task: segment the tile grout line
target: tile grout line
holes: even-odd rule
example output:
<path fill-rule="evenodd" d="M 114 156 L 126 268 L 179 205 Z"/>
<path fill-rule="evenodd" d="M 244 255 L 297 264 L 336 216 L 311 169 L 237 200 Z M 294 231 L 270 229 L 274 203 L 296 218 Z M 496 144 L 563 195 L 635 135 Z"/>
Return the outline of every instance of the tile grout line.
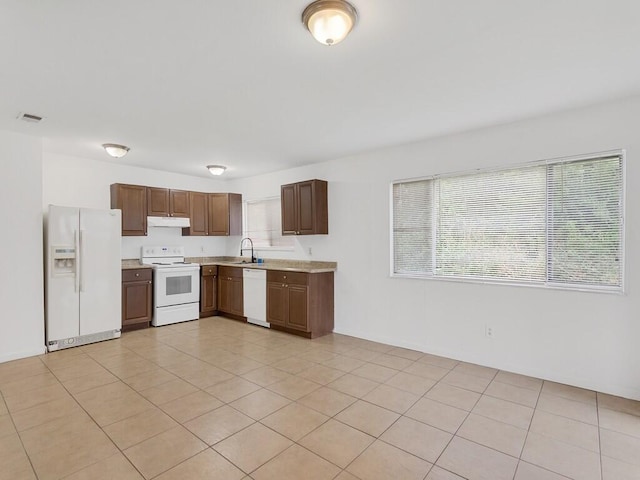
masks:
<path fill-rule="evenodd" d="M 191 328 L 187 330 L 183 330 L 177 328 L 165 335 L 160 336 L 158 335 L 140 335 L 140 344 L 154 342 L 158 345 L 166 347 L 197 361 L 206 363 L 214 368 L 218 368 L 230 373 L 233 377 L 227 380 L 240 379 L 253 383 L 242 376 L 258 369 L 268 367 L 280 370 L 290 374 L 288 371 L 271 366 L 281 361 L 298 356 L 302 352 L 290 353 L 289 351 L 288 356 L 274 361 L 269 359 L 268 352 L 282 349 L 286 349 L 290 345 L 293 352 L 294 347 L 298 345 L 297 342 L 287 342 L 280 344 L 281 338 L 277 338 L 278 342 L 272 346 L 268 340 L 268 334 L 258 337 L 251 335 L 249 340 L 245 340 L 245 335 L 242 335 L 238 329 L 232 328 L 226 328 L 226 324 L 224 327 L 218 330 L 206 330 L 198 328 Z M 424 358 L 426 354 L 416 359 L 405 358 L 391 353 L 393 348 L 386 349 L 383 351 L 379 349 L 370 350 L 361 344 L 355 343 L 350 348 L 357 349 L 362 349 L 367 351 L 376 353 L 378 355 L 367 361 L 348 356 L 345 356 L 363 363 L 350 371 L 344 371 L 339 369 L 342 373 L 341 377 L 348 374 L 371 381 L 366 377 L 362 377 L 357 374 L 353 374 L 352 372 L 363 366 L 370 365 L 373 367 L 379 367 L 396 371 L 391 377 L 382 382 L 377 380 L 372 381 L 377 385 L 372 391 L 378 388 L 383 384 L 392 388 L 397 388 L 387 383 L 399 373 L 404 373 L 409 374 L 411 373 L 404 371 L 408 368 L 419 363 L 433 366 L 438 368 L 442 368 L 448 372 L 438 380 L 436 380 L 418 375 L 421 378 L 435 382 L 421 395 L 416 395 L 417 399 L 402 413 L 391 411 L 399 417 L 393 422 L 381 433 L 375 437 L 372 443 L 343 469 L 337 465 L 335 466 L 344 472 L 354 461 L 362 456 L 375 442 L 379 441 L 385 444 L 390 445 L 399 450 L 424 461 L 425 460 L 401 448 L 391 444 L 380 438 L 403 417 L 410 419 L 412 418 L 404 415 L 422 399 L 426 398 L 426 396 L 432 389 L 438 385 L 449 385 L 443 378 L 464 363 L 458 362 L 453 366 L 448 369 L 439 366 L 428 362 L 420 362 L 419 360 Z M 203 352 L 200 346 L 201 342 L 192 341 L 202 335 L 208 335 L 199 338 L 210 338 L 220 339 L 221 346 L 215 346 L 215 348 L 241 359 L 244 358 L 261 365 L 240 374 L 220 367 L 218 363 L 214 363 L 215 360 L 211 360 L 211 356 L 206 360 L 197 355 Z M 136 389 L 129 385 L 125 380 L 117 375 L 114 375 L 118 382 L 127 386 L 131 390 L 135 392 L 147 401 L 155 409 L 167 415 L 180 426 L 184 428 L 184 423 L 191 421 L 209 413 L 223 406 L 231 406 L 230 404 L 220 399 L 213 394 L 209 393 L 205 389 L 213 386 L 219 383 L 224 383 L 225 380 L 204 387 L 200 387 L 192 383 L 180 375 L 177 375 L 167 369 L 185 362 L 189 361 L 189 359 L 170 364 L 163 366 L 148 358 L 140 356 L 140 358 L 153 364 L 160 370 L 173 376 L 196 388 L 196 392 L 203 392 L 222 402 L 222 404 L 217 408 L 201 414 L 194 418 L 187 420 L 183 423 L 174 418 L 169 414 L 163 411 L 162 405 L 185 397 L 191 394 L 186 394 L 162 404 L 157 404 L 149 400 Z M 470 416 L 480 400 L 485 396 L 509 403 L 518 406 L 531 408 L 526 405 L 507 399 L 494 396 L 486 393 L 489 387 L 495 382 L 508 385 L 519 388 L 526 388 L 498 380 L 497 376 L 502 371 L 497 369 L 482 392 L 468 389 L 466 386 L 450 385 L 452 387 L 475 393 L 480 393 L 479 398 L 475 401 L 474 405 L 466 414 L 460 425 L 453 434 L 451 438 L 438 457 L 426 473 L 425 477 L 428 476 L 444 452 L 449 446 L 453 438 L 457 436 L 462 426 Z M 529 433 L 532 433 L 531 429 L 535 413 L 539 411 L 564 418 L 580 423 L 585 423 L 575 419 L 554 413 L 540 410 L 538 408 L 542 393 L 550 395 L 554 397 L 575 401 L 572 397 L 568 397 L 561 395 L 555 395 L 554 393 L 544 392 L 544 382 L 538 391 L 535 405 L 532 409 L 533 413 L 529 421 L 523 446 L 517 458 L 519 463 L 523 462 L 522 457 L 526 443 L 529 438 Z M 349 397 L 353 397 L 338 390 L 334 390 L 333 387 L 329 386 L 332 382 L 328 384 L 319 383 L 316 389 L 295 400 L 285 397 L 290 402 L 285 405 L 264 416 L 259 420 L 253 420 L 252 424 L 231 435 L 228 436 L 216 443 L 217 444 L 247 428 L 256 423 L 259 423 L 266 428 L 282 435 L 274 429 L 263 423 L 264 419 L 294 404 L 301 405 L 300 400 L 311 394 L 321 388 L 325 388 Z M 341 355 L 348 352 L 349 345 L 347 343 L 326 341 L 321 344 L 317 344 L 317 351 Z M 376 363 L 374 360 L 384 355 L 388 355 L 412 361 L 405 369 L 399 369 Z M 310 434 L 327 423 L 331 419 L 344 423 L 334 418 L 347 409 L 356 402 L 360 401 L 387 410 L 388 408 L 374 403 L 364 398 L 370 393 L 367 393 L 362 396 L 355 397 L 352 403 L 346 406 L 332 416 L 328 416 L 328 418 L 305 436 Z M 102 351 L 83 351 L 86 356 L 94 361 L 111 374 L 111 370 L 103 364 L 98 358 L 105 360 L 116 356 L 118 354 L 104 356 Z M 600 455 L 600 474 L 602 478 L 603 473 L 601 441 L 600 435 L 601 431 L 599 413 L 599 404 L 596 398 L 596 414 Z M 284 450 L 262 464 L 253 471 L 267 464 L 290 449 L 293 445 L 297 445 L 315 455 L 323 458 L 312 451 L 301 445 L 296 441 L 289 439 L 293 443 Z M 259 355 L 260 361 L 247 355 L 247 349 L 254 345 L 259 347 L 261 352 L 264 350 L 264 355 Z M 58 377 L 49 366 L 45 364 L 46 369 L 53 375 L 57 383 L 61 385 L 65 390 L 69 394 L 74 398 L 75 402 L 79 404 L 75 397 L 59 379 Z M 178 466 L 210 448 L 215 451 L 214 445 L 209 446 L 205 441 L 204 443 L 207 447 L 168 469 L 169 470 Z M 306 368 L 299 372 L 292 374 L 293 377 L 310 380 L 300 375 L 303 372 L 318 365 L 323 365 L 323 362 L 311 361 L 312 366 Z M 132 353 L 137 354 L 131 346 L 134 342 L 123 343 L 123 347 L 128 351 Z M 243 348 L 239 345 L 233 343 L 232 339 L 236 339 L 240 342 L 245 342 L 248 348 Z M 474 373 L 460 372 L 470 376 L 486 379 L 486 377 Z M 264 390 L 270 392 L 274 392 L 268 388 L 271 384 L 263 386 L 258 384 L 259 390 Z M 473 443 L 495 451 L 504 454 L 504 453 L 480 443 L 468 440 Z M 431 401 L 454 408 L 453 406 L 438 400 L 428 399 Z M 251 392 L 234 399 L 233 402 L 247 396 L 255 392 Z M 400 388 L 397 390 L 410 394 L 414 393 Z M 440 431 L 440 429 L 432 426 L 427 423 L 423 424 Z M 97 423 L 90 414 L 89 417 L 96 426 Z M 98 427 L 105 435 L 107 434 L 99 424 Z M 497 422 L 511 425 L 511 424 L 497 420 L 491 419 Z M 513 476 L 517 475 L 518 469 L 517 465 Z M 318 354 L 315 358 L 322 358 L 323 354 Z M 335 357 L 329 360 L 324 361 L 329 362 L 338 358 Z M 475 381 L 470 380 L 470 385 L 474 385 Z M 546 471 L 550 471 L 545 468 L 536 466 Z M 95 387 L 84 391 L 88 391 L 99 387 Z M 304 406 L 310 408 L 316 412 L 315 408 Z M 578 448 L 582 448 L 571 444 L 568 444 Z M 123 452 L 115 445 L 119 452 Z M 80 405 L 83 411 L 88 412 Z M 237 408 L 230 407 L 238 412 Z M 334 466 L 333 462 L 326 460 Z M 423 422 L 412 419 L 422 424 Z M 334 367 L 325 366 L 329 369 Z M 143 339 L 149 342 L 142 342 Z M 92 374 L 88 374 L 80 377 L 87 376 Z M 338 348 L 331 347 L 336 345 Z M 579 402 L 586 404 L 588 402 Z M 446 433 L 451 435 L 450 431 Z M 347 424 L 350 428 L 354 428 Z M 233 462 L 229 462 L 234 466 Z M 362 431 L 356 428 L 355 430 Z M 166 343 L 170 341 L 173 343 Z M 527 389 L 532 391 L 534 389 Z M 11 418 L 13 423 L 13 416 Z M 323 412 L 319 412 L 325 415 Z M 230 363 L 231 361 L 225 363 Z"/>
<path fill-rule="evenodd" d="M 67 392 L 76 403 L 87 415 L 99 430 L 101 431 L 108 441 L 112 443 L 117 450 L 135 470 L 137 472 L 144 478 L 144 476 L 140 470 L 134 465 L 124 452 L 112 439 L 103 428 L 67 388 L 58 378 L 52 370 L 51 372 L 58 380 L 60 384 Z M 72 475 L 99 463 L 109 457 L 106 457 L 71 473 L 68 476 Z M 95 361 L 91 355 L 87 355 Z M 118 380 L 124 384 L 121 379 Z M 125 384 L 129 389 L 131 387 Z"/>
<path fill-rule="evenodd" d="M 600 467 L 600 479 L 602 480 L 604 477 L 603 459 L 602 448 L 601 430 L 599 414 L 600 414 L 598 406 L 599 406 L 599 401 L 597 393 L 596 396 L 596 408 L 597 430 L 598 440 Z"/>
<path fill-rule="evenodd" d="M 39 480 L 39 476 L 36 471 L 32 460 L 25 447 L 23 442 L 22 437 L 19 432 L 15 423 L 12 413 L 10 412 L 5 400 L 4 399 L 4 394 L 0 393 L 0 398 L 4 403 L 7 410 L 7 414 L 11 420 L 13 426 L 17 437 L 19 441 L 25 455 L 28 461 L 34 475 Z"/>

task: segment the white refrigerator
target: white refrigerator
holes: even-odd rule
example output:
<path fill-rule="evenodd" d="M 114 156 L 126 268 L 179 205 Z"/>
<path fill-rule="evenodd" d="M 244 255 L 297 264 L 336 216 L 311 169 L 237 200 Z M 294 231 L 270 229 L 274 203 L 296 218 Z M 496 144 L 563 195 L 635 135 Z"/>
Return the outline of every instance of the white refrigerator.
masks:
<path fill-rule="evenodd" d="M 121 327 L 121 210 L 100 210 L 49 205 L 48 211 L 46 257 L 46 344 L 49 352 L 56 350 L 120 337 Z"/>

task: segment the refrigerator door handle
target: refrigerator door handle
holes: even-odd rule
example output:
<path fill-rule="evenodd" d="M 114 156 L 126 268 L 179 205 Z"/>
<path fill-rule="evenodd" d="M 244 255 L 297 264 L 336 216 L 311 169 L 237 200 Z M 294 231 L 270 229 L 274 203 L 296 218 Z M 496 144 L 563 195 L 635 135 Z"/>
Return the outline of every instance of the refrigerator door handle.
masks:
<path fill-rule="evenodd" d="M 79 233 L 79 254 L 77 254 L 77 260 L 79 259 L 80 260 L 80 264 L 78 268 L 79 274 L 79 288 L 80 292 L 84 292 L 83 283 L 83 267 L 82 263 L 83 255 L 83 236 L 84 230 L 80 230 Z"/>
<path fill-rule="evenodd" d="M 75 257 L 74 288 L 74 292 L 78 292 L 80 287 L 79 280 L 79 265 L 80 261 L 79 256 L 79 232 L 76 230 L 74 230 L 74 245 Z"/>

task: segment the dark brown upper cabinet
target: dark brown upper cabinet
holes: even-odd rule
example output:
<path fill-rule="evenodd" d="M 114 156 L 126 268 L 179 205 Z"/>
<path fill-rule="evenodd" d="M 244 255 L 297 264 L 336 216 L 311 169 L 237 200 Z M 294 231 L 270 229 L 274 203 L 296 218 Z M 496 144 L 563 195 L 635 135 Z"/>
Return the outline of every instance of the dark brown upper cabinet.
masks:
<path fill-rule="evenodd" d="M 328 234 L 328 214 L 327 185 L 326 181 L 315 179 L 281 186 L 282 235 L 303 235 Z"/>
<path fill-rule="evenodd" d="M 174 217 L 189 217 L 190 213 L 189 204 L 190 196 L 188 191 L 159 188 L 151 187 L 147 187 L 147 216 L 165 217 L 169 216 Z"/>
<path fill-rule="evenodd" d="M 190 226 L 182 229 L 182 235 L 187 236 L 202 236 L 209 235 L 208 224 L 208 194 L 197 192 L 189 192 Z"/>
<path fill-rule="evenodd" d="M 137 185 L 117 184 L 112 184 L 110 188 L 111 198 L 111 209 L 120 209 L 122 212 L 122 236 L 143 236 L 147 235 L 147 187 Z"/>
<path fill-rule="evenodd" d="M 182 234 L 189 236 L 226 236 L 242 234 L 242 195 L 233 193 L 207 193 L 123 184 L 111 184 L 111 208 L 122 210 L 122 236 L 147 236 L 147 216 L 158 217 L 165 217 L 169 216 L 190 218 L 190 227 L 182 228 Z"/>
<path fill-rule="evenodd" d="M 208 196 L 208 229 L 209 235 L 216 236 L 221 236 L 242 235 L 242 195 L 231 193 L 210 193 Z"/>

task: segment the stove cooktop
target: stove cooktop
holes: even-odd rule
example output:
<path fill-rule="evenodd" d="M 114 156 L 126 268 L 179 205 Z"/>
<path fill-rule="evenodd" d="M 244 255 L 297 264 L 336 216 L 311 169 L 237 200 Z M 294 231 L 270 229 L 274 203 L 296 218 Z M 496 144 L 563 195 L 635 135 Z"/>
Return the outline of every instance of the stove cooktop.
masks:
<path fill-rule="evenodd" d="M 199 267 L 199 264 L 195 263 L 187 262 L 155 262 L 143 262 L 150 265 L 154 268 L 168 268 L 189 267 Z"/>
<path fill-rule="evenodd" d="M 150 265 L 154 268 L 165 268 L 192 267 L 199 268 L 199 264 L 195 263 L 185 262 L 185 254 L 184 247 L 171 247 L 161 246 L 157 247 L 143 246 L 141 249 L 141 263 Z"/>

